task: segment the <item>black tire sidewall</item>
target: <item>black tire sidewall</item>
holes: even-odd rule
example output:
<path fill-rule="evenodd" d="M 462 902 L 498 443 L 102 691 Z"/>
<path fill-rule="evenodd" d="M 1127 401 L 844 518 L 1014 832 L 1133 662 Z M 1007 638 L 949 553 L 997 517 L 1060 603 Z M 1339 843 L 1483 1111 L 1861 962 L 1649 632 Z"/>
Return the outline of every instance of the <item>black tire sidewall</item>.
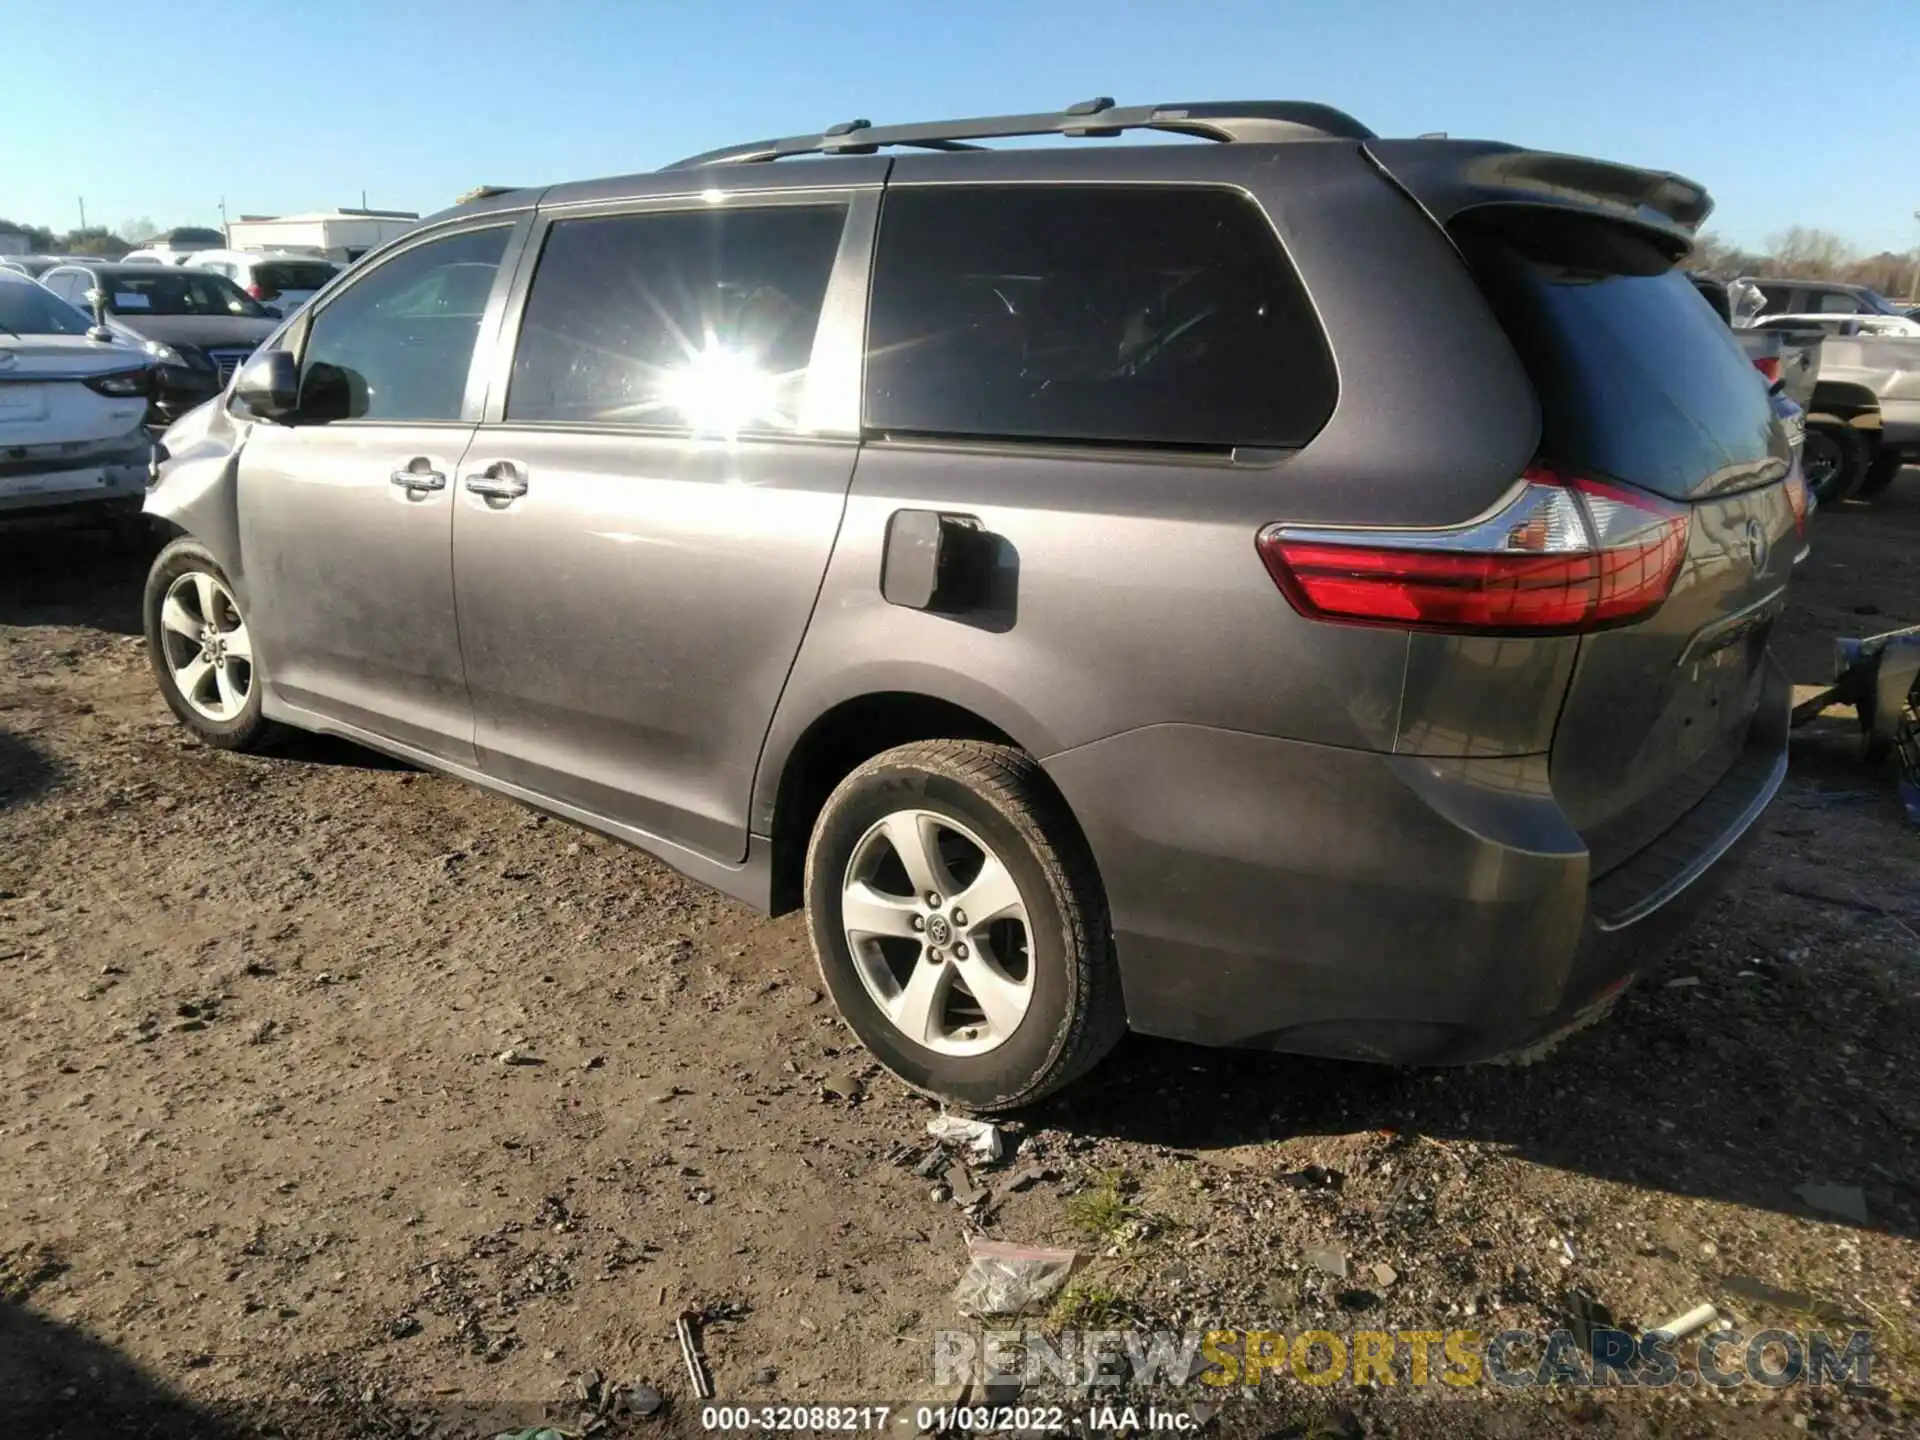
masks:
<path fill-rule="evenodd" d="M 1824 504 L 1836 504 L 1848 498 L 1856 492 L 1865 479 L 1870 458 L 1865 440 L 1848 426 L 1840 425 L 1808 426 L 1808 439 L 1819 438 L 1834 445 L 1839 453 L 1839 463 L 1831 480 L 1824 488 L 1815 488 L 1816 497 Z"/>
<path fill-rule="evenodd" d="M 168 590 L 180 576 L 199 571 L 213 576 L 232 594 L 232 585 L 209 551 L 196 542 L 182 538 L 167 545 L 158 555 L 149 571 L 143 598 L 143 619 L 148 657 L 163 698 L 180 722 L 211 746 L 228 749 L 245 748 L 260 739 L 268 726 L 262 715 L 264 677 L 256 659 L 247 702 L 240 714 L 227 721 L 216 721 L 202 715 L 185 701 L 165 656 L 160 614 Z"/>
<path fill-rule="evenodd" d="M 913 1086 L 964 1106 L 997 1109 L 1038 1087 L 1060 1061 L 1078 998 L 1072 991 L 1078 971 L 1061 910 L 1073 900 L 1059 892 L 1018 827 L 989 799 L 961 780 L 904 763 L 866 772 L 832 796 L 817 825 L 808 872 L 807 917 L 822 975 L 843 1018 L 882 1063 Z M 944 1055 L 911 1042 L 884 1016 L 859 977 L 841 923 L 841 889 L 854 846 L 887 813 L 917 808 L 949 817 L 985 841 L 1008 868 L 1027 906 L 1033 995 L 1028 1012 L 1013 1036 L 990 1053 L 967 1057 Z"/>

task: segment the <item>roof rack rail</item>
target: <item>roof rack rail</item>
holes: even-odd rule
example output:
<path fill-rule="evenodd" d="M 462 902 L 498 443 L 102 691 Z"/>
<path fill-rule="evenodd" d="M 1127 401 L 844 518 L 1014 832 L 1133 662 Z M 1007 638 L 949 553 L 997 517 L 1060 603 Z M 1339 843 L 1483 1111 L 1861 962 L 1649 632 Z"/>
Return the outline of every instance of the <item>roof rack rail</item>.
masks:
<path fill-rule="evenodd" d="M 1373 140 L 1374 133 L 1354 118 L 1333 107 L 1311 102 L 1283 101 L 1211 102 L 1118 107 L 1111 97 L 1097 97 L 1057 112 L 950 120 L 878 127 L 863 119 L 839 123 L 816 135 L 789 137 L 721 148 L 674 162 L 667 170 L 766 161 L 801 155 L 871 154 L 893 146 L 942 150 L 979 150 L 974 141 L 1042 135 L 1112 138 L 1128 130 L 1156 130 L 1227 142 L 1252 142 L 1315 139 Z"/>

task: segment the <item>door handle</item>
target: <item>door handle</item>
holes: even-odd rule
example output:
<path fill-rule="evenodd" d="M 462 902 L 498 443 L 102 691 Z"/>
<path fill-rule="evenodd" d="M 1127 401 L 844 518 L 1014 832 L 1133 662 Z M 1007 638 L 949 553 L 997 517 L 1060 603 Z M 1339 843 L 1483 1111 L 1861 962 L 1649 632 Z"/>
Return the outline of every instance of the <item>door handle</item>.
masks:
<path fill-rule="evenodd" d="M 416 470 L 402 467 L 391 472 L 390 479 L 392 484 L 409 490 L 436 491 L 444 489 L 448 480 L 444 473 L 433 469 Z"/>
<path fill-rule="evenodd" d="M 524 496 L 529 490 L 528 482 L 520 470 L 509 462 L 497 462 L 469 475 L 463 482 L 467 492 L 492 500 L 513 500 Z"/>

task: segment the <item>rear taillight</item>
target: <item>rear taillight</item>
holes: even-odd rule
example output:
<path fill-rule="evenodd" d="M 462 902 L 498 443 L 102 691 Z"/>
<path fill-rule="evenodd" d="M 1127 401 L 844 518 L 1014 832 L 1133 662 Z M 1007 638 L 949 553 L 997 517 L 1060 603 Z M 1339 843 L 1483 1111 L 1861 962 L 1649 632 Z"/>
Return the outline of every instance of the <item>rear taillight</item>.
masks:
<path fill-rule="evenodd" d="M 1258 537 L 1258 549 L 1272 577 L 1295 608 L 1308 617 L 1352 623 L 1426 630 L 1529 633 L 1578 631 L 1623 623 L 1656 609 L 1670 592 L 1686 550 L 1691 515 L 1685 507 L 1608 482 L 1560 475 L 1536 463 L 1508 503 L 1487 518 L 1448 530 L 1379 531 L 1273 525 Z"/>
<path fill-rule="evenodd" d="M 145 395 L 149 392 L 150 377 L 147 368 L 142 368 L 85 377 L 83 383 L 89 388 L 102 395 L 114 398 L 124 398 Z"/>
<path fill-rule="evenodd" d="M 247 285 L 245 293 L 256 301 L 263 301 L 267 299 L 268 295 L 264 287 L 257 283 Z"/>
<path fill-rule="evenodd" d="M 1770 390 L 1781 385 L 1783 380 L 1781 360 L 1779 356 L 1766 356 L 1753 359 L 1753 365 L 1764 377 Z"/>

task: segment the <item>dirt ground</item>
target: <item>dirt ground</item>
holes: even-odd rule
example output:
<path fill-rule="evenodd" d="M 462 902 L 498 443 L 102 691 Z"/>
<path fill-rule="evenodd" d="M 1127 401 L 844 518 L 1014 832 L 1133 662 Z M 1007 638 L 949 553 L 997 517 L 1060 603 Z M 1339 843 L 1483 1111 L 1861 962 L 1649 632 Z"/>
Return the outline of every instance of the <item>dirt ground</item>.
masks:
<path fill-rule="evenodd" d="M 1920 832 L 1904 820 L 1888 772 L 1864 767 L 1845 717 L 1798 734 L 1791 777 L 1750 863 L 1668 966 L 1630 990 L 1612 1016 L 1530 1067 L 1407 1072 L 1130 1040 L 1086 1082 L 1009 1127 L 1015 1154 L 976 1175 L 990 1199 L 964 1212 L 968 1174 L 924 1175 L 930 1107 L 870 1065 L 824 1001 L 798 917 L 766 922 L 630 850 L 347 745 L 302 738 L 265 757 L 228 756 L 191 742 L 158 700 L 136 630 L 141 562 L 72 534 L 0 539 L 0 1416 L 6 1434 L 488 1435 L 579 1415 L 650 1384 L 667 1403 L 651 1418 L 603 1417 L 609 1431 L 692 1433 L 701 1427 L 672 1326 L 694 1307 L 721 1398 L 757 1402 L 932 1399 L 932 1332 L 965 1324 L 951 1302 L 969 1234 L 1078 1247 L 1088 1259 L 1051 1323 L 1352 1330 L 1553 1328 L 1594 1298 L 1620 1320 L 1647 1327 L 1710 1299 L 1745 1331 L 1870 1322 L 1877 1354 L 1872 1387 L 1464 1392 L 1287 1384 L 1216 1400 L 1216 1432 L 1309 1435 L 1891 1434 L 1915 1426 L 1920 1369 Z M 1778 644 L 1799 682 L 1826 679 L 1830 638 L 1920 622 L 1920 471 L 1909 470 L 1880 502 L 1824 512 Z M 1860 1187 L 1865 1222 L 1809 1208 L 1805 1184 Z M 1308 1247 L 1346 1256 L 1349 1278 L 1329 1274 Z"/>

